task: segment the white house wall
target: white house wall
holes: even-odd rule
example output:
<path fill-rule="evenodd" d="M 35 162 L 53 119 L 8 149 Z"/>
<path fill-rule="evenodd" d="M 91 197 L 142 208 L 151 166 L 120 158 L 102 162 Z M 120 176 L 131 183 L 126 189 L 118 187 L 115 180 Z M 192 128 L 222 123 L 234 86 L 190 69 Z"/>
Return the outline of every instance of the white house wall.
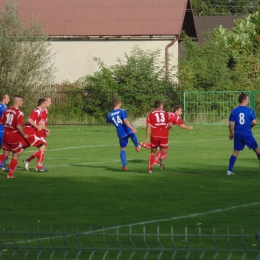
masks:
<path fill-rule="evenodd" d="M 93 57 L 98 57 L 108 66 L 117 64 L 117 58 L 124 59 L 124 54 L 127 53 L 128 55 L 135 45 L 138 45 L 141 49 L 152 50 L 161 49 L 160 59 L 163 63 L 165 59 L 165 48 L 172 40 L 90 40 L 82 41 L 62 40 L 51 41 L 52 52 L 55 54 L 54 59 L 54 63 L 57 70 L 56 74 L 56 82 L 60 83 L 64 81 L 74 82 L 81 77 L 87 75 L 93 75 L 94 72 L 99 70 L 97 63 L 93 61 Z M 168 49 L 170 57 L 171 57 L 170 66 L 175 65 L 177 66 L 178 60 L 178 41 Z"/>

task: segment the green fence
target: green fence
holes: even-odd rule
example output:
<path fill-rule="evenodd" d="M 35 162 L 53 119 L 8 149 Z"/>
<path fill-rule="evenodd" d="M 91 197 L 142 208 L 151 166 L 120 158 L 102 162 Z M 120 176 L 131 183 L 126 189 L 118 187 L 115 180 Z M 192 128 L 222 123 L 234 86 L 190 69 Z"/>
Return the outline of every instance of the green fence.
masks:
<path fill-rule="evenodd" d="M 232 109 L 238 106 L 238 97 L 241 91 L 188 91 L 183 93 L 183 101 L 184 111 L 183 118 L 186 123 L 216 124 L 227 124 L 228 122 L 229 115 Z M 243 91 L 248 94 L 249 94 L 250 100 L 249 106 L 254 109 L 257 117 L 260 117 L 260 92 L 252 91 Z"/>
<path fill-rule="evenodd" d="M 184 259 L 188 260 L 201 259 L 260 259 L 259 228 L 250 234 L 246 234 L 243 229 L 238 233 L 231 233 L 228 227 L 226 232 L 219 233 L 214 227 L 211 232 L 203 232 L 202 228 L 198 227 L 198 232 L 194 233 L 189 232 L 187 227 L 182 233 L 175 233 L 173 228 L 166 233 L 161 231 L 159 227 L 152 233 L 148 232 L 144 226 L 142 232 L 135 232 L 130 225 L 129 230 L 116 227 L 112 230 L 102 229 L 95 231 L 80 232 L 77 228 L 75 232 L 68 232 L 63 227 L 63 232 L 54 233 L 51 228 L 50 232 L 40 232 L 39 229 L 35 232 L 30 232 L 25 228 L 23 232 L 18 232 L 13 229 L 10 231 L 4 231 L 0 230 L 0 259 L 18 259 L 59 260 L 63 259 L 74 260 L 86 259 L 95 260 L 127 259 L 132 260 L 137 259 L 156 260 L 170 259 L 175 260 Z"/>

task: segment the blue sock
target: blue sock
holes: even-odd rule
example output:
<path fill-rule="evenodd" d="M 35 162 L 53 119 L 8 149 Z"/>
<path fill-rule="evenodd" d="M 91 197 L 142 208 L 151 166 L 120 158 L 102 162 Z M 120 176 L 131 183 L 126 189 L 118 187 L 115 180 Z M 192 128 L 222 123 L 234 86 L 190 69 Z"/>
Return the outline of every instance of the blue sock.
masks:
<path fill-rule="evenodd" d="M 8 157 L 2 162 L 4 163 L 0 164 L 0 169 L 4 167 L 5 164 L 8 159 Z"/>
<path fill-rule="evenodd" d="M 232 155 L 230 158 L 229 162 L 229 166 L 228 170 L 232 172 L 234 165 L 236 161 L 237 157 L 236 157 Z"/>
<path fill-rule="evenodd" d="M 260 152 L 258 155 L 257 153 L 258 160 L 260 160 Z"/>
<path fill-rule="evenodd" d="M 120 158 L 123 166 L 126 166 L 126 151 L 125 150 L 121 150 L 120 154 Z"/>
<path fill-rule="evenodd" d="M 139 145 L 138 140 L 136 135 L 134 134 L 131 138 L 132 142 L 134 143 L 135 147 L 138 147 Z"/>

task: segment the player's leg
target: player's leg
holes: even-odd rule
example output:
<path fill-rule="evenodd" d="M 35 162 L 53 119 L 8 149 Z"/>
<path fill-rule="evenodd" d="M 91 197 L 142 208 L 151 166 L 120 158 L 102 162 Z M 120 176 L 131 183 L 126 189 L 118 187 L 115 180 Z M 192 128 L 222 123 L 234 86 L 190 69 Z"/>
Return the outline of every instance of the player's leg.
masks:
<path fill-rule="evenodd" d="M 121 147 L 120 154 L 120 159 L 122 164 L 122 168 L 123 170 L 127 170 L 126 163 L 127 159 L 126 154 L 126 149 L 128 142 L 128 137 L 124 137 L 119 139 L 120 149 Z"/>
<path fill-rule="evenodd" d="M 0 149 L 3 148 L 3 141 L 4 131 L 1 131 L 0 134 Z M 0 164 L 0 169 L 5 170 L 5 164 L 8 159 L 8 157 L 1 163 Z"/>
<path fill-rule="evenodd" d="M 157 149 L 157 147 L 152 147 L 151 150 L 151 152 L 148 159 L 148 173 L 151 174 L 153 169 L 155 158 L 156 153 Z"/>
<path fill-rule="evenodd" d="M 135 146 L 137 152 L 139 152 L 141 147 L 140 146 L 138 142 L 138 140 L 136 134 L 132 133 L 129 134 L 129 135 L 131 139 Z"/>
<path fill-rule="evenodd" d="M 21 142 L 15 142 L 17 143 L 13 143 L 10 145 L 12 153 L 12 157 L 10 163 L 8 165 L 8 173 L 7 178 L 14 178 L 14 173 L 18 164 L 18 160 L 19 154 L 21 150 L 22 146 Z"/>

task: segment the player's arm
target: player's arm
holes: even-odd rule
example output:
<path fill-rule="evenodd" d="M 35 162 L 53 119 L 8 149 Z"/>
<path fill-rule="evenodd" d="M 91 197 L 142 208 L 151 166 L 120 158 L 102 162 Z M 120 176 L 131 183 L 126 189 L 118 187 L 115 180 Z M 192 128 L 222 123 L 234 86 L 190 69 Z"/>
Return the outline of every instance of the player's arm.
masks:
<path fill-rule="evenodd" d="M 28 137 L 28 135 L 24 133 L 23 129 L 21 125 L 16 125 L 16 127 L 18 131 L 20 134 L 21 135 L 25 138 L 27 139 Z"/>
<path fill-rule="evenodd" d="M 178 125 L 184 129 L 189 130 L 193 130 L 193 127 L 192 126 L 188 126 L 184 124 L 180 124 L 182 125 Z"/>
<path fill-rule="evenodd" d="M 232 140 L 233 138 L 233 122 L 231 121 L 229 121 L 229 139 Z"/>
<path fill-rule="evenodd" d="M 137 131 L 130 123 L 126 117 L 125 119 L 123 119 L 124 124 L 129 128 L 130 128 L 133 133 L 136 133 Z"/>
<path fill-rule="evenodd" d="M 151 131 L 151 125 L 149 124 L 147 124 L 146 129 L 146 143 L 149 143 L 149 139 Z"/>
<path fill-rule="evenodd" d="M 251 129 L 255 126 L 257 122 L 255 121 L 257 120 L 252 120 L 251 125 Z"/>
<path fill-rule="evenodd" d="M 31 118 L 27 118 L 29 119 L 27 120 L 31 126 L 35 127 L 36 129 L 40 131 L 41 129 L 42 131 L 42 125 L 41 124 L 39 125 L 35 124 L 33 120 Z"/>
<path fill-rule="evenodd" d="M 45 123 L 45 121 L 43 120 L 41 120 L 39 125 L 41 125 L 43 131 L 44 130 L 46 133 L 46 135 L 49 135 L 50 133 L 50 129 L 46 128 Z"/>

